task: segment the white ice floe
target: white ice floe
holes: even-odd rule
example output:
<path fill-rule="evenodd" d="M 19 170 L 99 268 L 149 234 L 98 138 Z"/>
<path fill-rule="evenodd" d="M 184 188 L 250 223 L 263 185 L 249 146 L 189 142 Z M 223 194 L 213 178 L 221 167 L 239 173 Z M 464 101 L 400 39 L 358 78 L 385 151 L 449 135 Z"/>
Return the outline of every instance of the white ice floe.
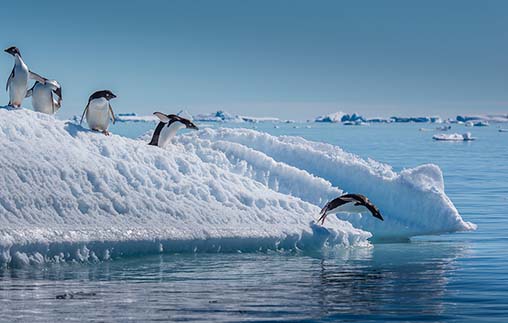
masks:
<path fill-rule="evenodd" d="M 8 111 L 0 108 L 0 264 L 17 266 L 55 261 L 96 261 L 124 255 L 164 252 L 196 252 L 245 251 L 275 249 L 313 249 L 329 246 L 368 245 L 368 239 L 398 238 L 475 229 L 474 223 L 464 222 L 445 193 L 441 170 L 435 165 L 426 165 L 396 173 L 389 166 L 348 154 L 337 147 L 293 137 L 274 137 L 267 134 L 245 129 L 208 129 L 175 138 L 166 149 L 147 145 L 147 141 L 130 139 L 114 135 L 109 137 L 85 129 L 75 124 L 57 120 L 53 117 L 26 110 Z M 313 224 L 323 204 L 346 191 L 365 194 L 379 207 L 385 218 L 382 222 L 368 215 L 329 217 L 324 227 Z"/>
<path fill-rule="evenodd" d="M 433 135 L 433 139 L 435 140 L 442 141 L 471 141 L 477 139 L 473 137 L 472 138 L 471 132 L 466 132 L 468 133 L 461 134 L 457 133 L 449 134 L 443 134 L 445 133 Z"/>

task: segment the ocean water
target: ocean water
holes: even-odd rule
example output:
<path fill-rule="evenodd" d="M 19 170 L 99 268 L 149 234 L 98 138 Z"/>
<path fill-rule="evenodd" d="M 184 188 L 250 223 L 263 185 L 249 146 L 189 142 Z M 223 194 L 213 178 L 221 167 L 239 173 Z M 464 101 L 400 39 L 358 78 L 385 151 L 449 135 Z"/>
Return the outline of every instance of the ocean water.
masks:
<path fill-rule="evenodd" d="M 478 322 L 505 322 L 508 318 L 508 150 L 508 133 L 500 133 L 495 126 L 475 129 L 453 124 L 451 132 L 471 131 L 478 140 L 471 142 L 436 142 L 431 139 L 433 132 L 417 131 L 423 125 L 401 124 L 358 126 L 345 126 L 333 124 L 280 124 L 278 128 L 268 124 L 233 124 L 220 126 L 256 128 L 274 135 L 291 135 L 338 145 L 347 151 L 390 164 L 397 170 L 426 163 L 438 164 L 444 172 L 446 192 L 465 220 L 478 224 L 477 231 L 415 238 L 408 242 L 375 244 L 371 247 L 356 247 L 328 250 L 317 253 L 273 252 L 264 253 L 164 254 L 156 256 L 138 256 L 91 264 L 68 263 L 0 270 L 0 320 L 8 322 L 19 321 L 47 322 L 65 319 L 72 321 L 134 321 L 268 322 L 275 321 L 297 322 L 374 321 Z M 119 123 L 111 129 L 115 133 L 136 138 L 154 125 L 146 123 Z"/>

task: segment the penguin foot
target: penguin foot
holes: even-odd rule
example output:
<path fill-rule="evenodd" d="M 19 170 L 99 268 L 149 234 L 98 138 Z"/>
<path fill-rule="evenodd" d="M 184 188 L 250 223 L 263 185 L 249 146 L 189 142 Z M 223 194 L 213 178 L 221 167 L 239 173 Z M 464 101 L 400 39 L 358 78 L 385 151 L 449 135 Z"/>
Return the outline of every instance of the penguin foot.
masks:
<path fill-rule="evenodd" d="M 103 130 L 102 133 L 107 136 L 110 136 L 110 132 L 106 130 Z"/>

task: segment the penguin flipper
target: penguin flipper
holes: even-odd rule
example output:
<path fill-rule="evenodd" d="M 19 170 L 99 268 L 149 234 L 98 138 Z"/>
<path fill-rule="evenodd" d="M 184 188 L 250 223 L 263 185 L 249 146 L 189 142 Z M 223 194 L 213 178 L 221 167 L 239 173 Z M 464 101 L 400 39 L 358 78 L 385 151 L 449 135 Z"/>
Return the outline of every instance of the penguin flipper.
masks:
<path fill-rule="evenodd" d="M 52 108 L 53 114 L 57 112 L 60 109 L 61 105 L 61 101 L 60 97 L 59 100 L 54 100 L 56 99 L 52 96 L 51 100 L 52 102 Z"/>
<path fill-rule="evenodd" d="M 116 121 L 116 118 L 112 108 L 110 104 L 109 103 L 109 108 L 110 116 L 113 122 L 114 125 Z"/>
<path fill-rule="evenodd" d="M 14 77 L 15 76 L 14 67 L 13 67 L 12 71 L 7 81 L 6 86 L 6 91 L 8 91 L 10 84 L 11 81 Z"/>
<path fill-rule="evenodd" d="M 27 98 L 31 96 L 32 96 L 34 88 L 36 84 L 36 83 L 32 86 L 33 87 L 28 90 L 27 91 L 25 98 Z"/>
<path fill-rule="evenodd" d="M 29 72 L 29 76 L 30 78 L 35 80 L 41 83 L 41 84 L 45 84 L 47 80 L 47 79 L 34 72 L 30 71 Z"/>
<path fill-rule="evenodd" d="M 81 125 L 86 112 L 87 112 L 87 111 L 89 107 L 89 103 L 88 103 L 84 110 L 80 121 L 80 125 Z"/>

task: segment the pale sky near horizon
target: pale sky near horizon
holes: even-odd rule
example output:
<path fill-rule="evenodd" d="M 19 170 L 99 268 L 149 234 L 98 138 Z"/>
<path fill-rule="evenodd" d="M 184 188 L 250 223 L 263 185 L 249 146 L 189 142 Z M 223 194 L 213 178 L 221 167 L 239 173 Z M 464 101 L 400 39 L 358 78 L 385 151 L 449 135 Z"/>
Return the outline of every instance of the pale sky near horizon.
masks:
<path fill-rule="evenodd" d="M 116 111 L 149 114 L 157 110 L 174 113 L 183 108 L 193 114 L 223 109 L 232 113 L 303 120 L 334 111 L 357 112 L 367 116 L 430 115 L 453 116 L 457 114 L 488 113 L 508 113 L 508 1 L 472 1 L 468 0 L 430 1 L 389 0 L 385 1 L 172 1 L 154 0 L 115 2 L 94 0 L 84 2 L 56 0 L 50 2 L 36 1 L 0 1 L 2 17 L 0 40 L 2 47 L 19 46 L 24 59 L 32 70 L 46 77 L 57 79 L 63 86 L 64 101 L 60 116 L 79 115 L 92 91 L 107 88 L 119 96 L 111 103 Z M 0 78 L 5 82 L 12 68 L 13 58 L 3 51 L 0 55 Z M 0 103 L 8 103 L 7 93 L 1 90 Z M 30 100 L 26 100 L 24 106 L 30 107 Z"/>

